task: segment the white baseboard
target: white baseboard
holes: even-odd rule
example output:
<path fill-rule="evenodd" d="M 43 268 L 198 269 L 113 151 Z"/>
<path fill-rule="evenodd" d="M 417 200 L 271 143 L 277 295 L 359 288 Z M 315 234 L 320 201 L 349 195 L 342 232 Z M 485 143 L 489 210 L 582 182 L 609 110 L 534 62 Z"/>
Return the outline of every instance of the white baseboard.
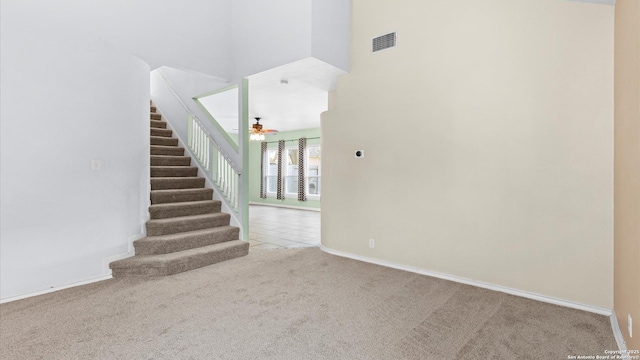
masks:
<path fill-rule="evenodd" d="M 101 281 L 112 279 L 112 275 L 107 275 L 69 284 L 60 286 L 56 286 L 46 290 L 39 291 L 17 296 L 1 299 L 0 300 L 0 304 L 2 304 L 10 302 L 24 299 L 32 297 L 46 294 L 62 290 L 75 287 L 89 284 Z"/>
<path fill-rule="evenodd" d="M 411 266 L 398 264 L 391 262 L 349 253 L 331 249 L 321 245 L 321 250 L 330 254 L 379 265 L 438 278 L 469 285 L 505 293 L 530 299 L 562 306 L 608 316 L 612 314 L 613 310 L 594 306 L 577 303 L 570 301 L 551 297 L 543 295 L 497 285 L 460 277 L 422 269 Z"/>
<path fill-rule="evenodd" d="M 630 360 L 630 356 L 627 352 L 627 348 L 622 332 L 621 332 L 615 311 L 614 310 L 610 317 L 611 325 L 615 339 L 617 343 L 621 355 L 623 360 Z"/>
<path fill-rule="evenodd" d="M 6 303 L 27 298 L 50 293 L 53 292 L 78 286 L 84 285 L 105 280 L 112 279 L 111 270 L 108 266 L 111 262 L 130 257 L 134 255 L 133 241 L 144 238 L 146 235 L 144 232 L 144 224 L 142 233 L 130 236 L 128 240 L 128 252 L 126 253 L 113 255 L 103 258 L 103 266 L 105 275 L 78 282 L 60 286 L 55 286 L 45 290 L 29 293 L 22 295 L 1 299 L 0 300 L 0 304 Z"/>
<path fill-rule="evenodd" d="M 253 202 L 249 202 L 249 205 L 264 206 L 274 207 L 285 208 L 300 210 L 312 211 L 321 212 L 321 208 L 313 208 L 297 206 L 290 205 L 274 204 L 269 203 Z"/>
<path fill-rule="evenodd" d="M 134 256 L 135 250 L 134 252 L 133 242 L 140 239 L 141 239 L 147 236 L 144 232 L 142 233 L 130 236 L 128 240 L 128 248 L 127 253 L 116 254 L 103 258 L 103 266 L 105 273 L 111 274 L 111 270 L 108 265 L 112 262 Z"/>

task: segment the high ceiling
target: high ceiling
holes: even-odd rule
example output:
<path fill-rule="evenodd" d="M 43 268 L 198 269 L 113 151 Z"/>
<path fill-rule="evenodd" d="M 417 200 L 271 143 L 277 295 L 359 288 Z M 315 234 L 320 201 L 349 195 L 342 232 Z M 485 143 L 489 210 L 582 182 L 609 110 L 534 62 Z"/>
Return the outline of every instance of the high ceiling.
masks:
<path fill-rule="evenodd" d="M 265 128 L 287 131 L 320 127 L 320 114 L 328 109 L 328 91 L 334 89 L 337 76 L 345 72 L 315 58 L 310 57 L 295 62 L 253 75 L 249 77 L 249 107 L 250 125 L 256 121 L 252 119 L 259 116 Z M 238 125 L 237 89 L 227 91 L 200 98 L 203 104 L 226 131 L 232 134 L 237 133 Z"/>

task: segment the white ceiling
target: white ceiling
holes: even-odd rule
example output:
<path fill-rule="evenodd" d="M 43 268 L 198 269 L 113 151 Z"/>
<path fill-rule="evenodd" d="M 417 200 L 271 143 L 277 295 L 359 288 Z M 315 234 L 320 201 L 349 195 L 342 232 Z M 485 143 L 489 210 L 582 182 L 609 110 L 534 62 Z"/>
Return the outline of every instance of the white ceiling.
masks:
<path fill-rule="evenodd" d="M 252 119 L 259 116 L 265 129 L 275 129 L 281 131 L 288 131 L 320 127 L 320 114 L 328 109 L 328 91 L 334 89 L 337 76 L 344 73 L 344 71 L 315 58 L 310 57 L 247 77 L 249 81 L 249 107 L 250 125 L 256 121 Z M 237 88 L 228 91 L 201 98 L 201 102 L 228 133 L 237 133 L 238 125 Z M 289 84 L 282 84 L 281 80 L 286 80 Z"/>

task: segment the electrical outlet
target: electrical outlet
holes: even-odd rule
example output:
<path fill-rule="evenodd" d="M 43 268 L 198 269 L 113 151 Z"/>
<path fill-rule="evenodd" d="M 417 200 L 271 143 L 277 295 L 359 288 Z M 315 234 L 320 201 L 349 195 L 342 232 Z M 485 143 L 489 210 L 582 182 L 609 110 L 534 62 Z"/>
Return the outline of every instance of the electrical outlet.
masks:
<path fill-rule="evenodd" d="M 101 160 L 96 159 L 92 159 L 91 162 L 91 170 L 94 171 L 100 171 L 101 169 Z"/>
<path fill-rule="evenodd" d="M 374 239 L 369 239 L 369 246 L 370 248 L 374 248 L 375 247 L 375 243 Z"/>
<path fill-rule="evenodd" d="M 632 329 L 633 327 L 632 322 L 632 318 L 630 314 L 628 314 L 628 331 L 630 339 L 632 336 Z"/>

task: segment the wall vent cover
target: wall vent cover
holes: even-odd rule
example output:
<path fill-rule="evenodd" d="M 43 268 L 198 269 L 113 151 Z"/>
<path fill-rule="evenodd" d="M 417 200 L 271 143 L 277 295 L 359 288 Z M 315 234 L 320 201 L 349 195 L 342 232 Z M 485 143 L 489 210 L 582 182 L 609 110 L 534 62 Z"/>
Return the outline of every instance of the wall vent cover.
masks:
<path fill-rule="evenodd" d="M 395 47 L 396 45 L 396 31 L 388 34 L 373 38 L 372 41 L 372 52 L 376 52 L 390 48 Z"/>

